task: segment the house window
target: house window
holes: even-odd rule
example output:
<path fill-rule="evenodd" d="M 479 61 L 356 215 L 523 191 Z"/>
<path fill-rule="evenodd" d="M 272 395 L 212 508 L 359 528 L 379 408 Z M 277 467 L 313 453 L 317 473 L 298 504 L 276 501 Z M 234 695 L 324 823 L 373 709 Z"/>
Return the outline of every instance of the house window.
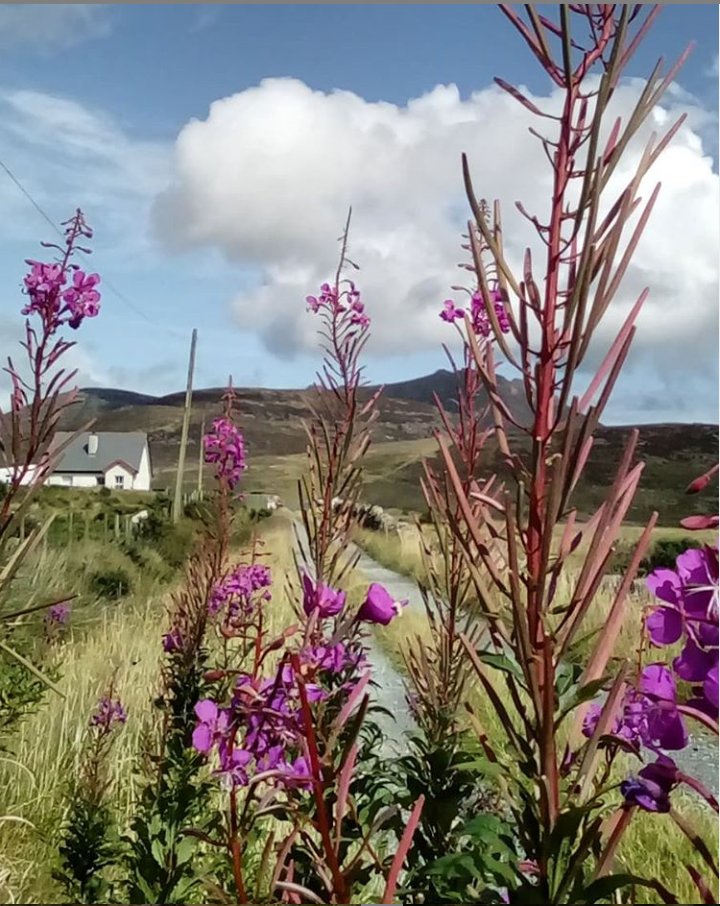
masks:
<path fill-rule="evenodd" d="M 99 475 L 97 476 L 96 477 L 97 485 L 102 486 L 106 485 L 105 484 L 105 478 L 103 475 Z"/>
<path fill-rule="evenodd" d="M 124 489 L 124 475 L 115 475 L 115 489 Z"/>

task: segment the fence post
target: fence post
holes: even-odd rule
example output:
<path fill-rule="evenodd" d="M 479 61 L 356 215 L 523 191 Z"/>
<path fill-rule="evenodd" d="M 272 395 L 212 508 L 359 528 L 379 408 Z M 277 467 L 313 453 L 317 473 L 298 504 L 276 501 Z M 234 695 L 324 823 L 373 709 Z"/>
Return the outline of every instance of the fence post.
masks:
<path fill-rule="evenodd" d="M 120 517 L 119 513 L 115 513 L 114 526 L 114 534 L 115 540 L 118 540 L 120 536 Z"/>
<path fill-rule="evenodd" d="M 89 538 L 90 533 L 89 529 L 90 523 L 90 514 L 86 511 L 84 515 L 84 539 L 86 543 Z"/>
<path fill-rule="evenodd" d="M 103 512 L 103 538 L 106 543 L 108 540 L 108 516 L 107 512 Z"/>
<path fill-rule="evenodd" d="M 67 543 L 68 547 L 72 546 L 74 539 L 74 513 L 72 509 L 69 511 L 68 522 L 68 541 Z"/>

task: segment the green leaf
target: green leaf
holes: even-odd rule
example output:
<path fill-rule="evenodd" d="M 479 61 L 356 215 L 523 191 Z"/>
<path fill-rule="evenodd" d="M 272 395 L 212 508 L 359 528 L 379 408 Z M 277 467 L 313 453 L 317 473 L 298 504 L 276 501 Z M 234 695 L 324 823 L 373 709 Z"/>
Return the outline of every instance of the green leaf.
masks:
<path fill-rule="evenodd" d="M 505 655 L 487 651 L 476 651 L 478 660 L 496 669 L 509 674 L 513 676 L 524 684 L 524 676 L 517 662 Z"/>
<path fill-rule="evenodd" d="M 175 849 L 176 863 L 179 866 L 183 865 L 191 860 L 197 849 L 197 842 L 191 837 L 183 837 L 177 844 Z"/>
<path fill-rule="evenodd" d="M 560 696 L 558 709 L 559 713 L 555 723 L 556 728 L 561 723 L 564 718 L 580 705 L 586 702 L 594 700 L 598 694 L 608 683 L 608 677 L 601 677 L 582 686 L 577 686 L 569 688 Z"/>
<path fill-rule="evenodd" d="M 658 891 L 665 903 L 678 903 L 677 899 L 658 882 L 648 880 L 629 874 L 618 874 L 601 877 L 595 880 L 582 892 L 580 901 L 583 906 L 597 903 L 602 900 L 607 900 L 617 891 L 632 886 L 640 886 Z"/>

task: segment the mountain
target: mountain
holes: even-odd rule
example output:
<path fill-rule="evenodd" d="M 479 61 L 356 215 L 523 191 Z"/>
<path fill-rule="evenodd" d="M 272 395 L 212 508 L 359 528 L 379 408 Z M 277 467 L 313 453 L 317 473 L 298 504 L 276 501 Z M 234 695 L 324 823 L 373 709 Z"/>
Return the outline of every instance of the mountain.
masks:
<path fill-rule="evenodd" d="M 412 380 L 384 385 L 374 432 L 369 493 L 373 503 L 409 509 L 423 508 L 419 485 L 423 456 L 433 456 L 436 449 L 429 439 L 439 420 L 433 397 L 435 393 L 452 415 L 456 393 L 454 373 L 444 370 Z M 643 519 L 655 508 L 668 518 L 714 508 L 717 494 L 712 487 L 696 498 L 683 495 L 687 484 L 717 459 L 718 426 L 689 424 L 640 425 L 638 455 L 646 464 L 632 518 Z M 156 396 L 111 388 L 86 388 L 61 422 L 61 430 L 78 428 L 94 418 L 96 430 L 119 431 L 142 430 L 148 433 L 157 486 L 169 485 L 177 462 L 185 392 Z M 278 458 L 304 452 L 307 443 L 304 428 L 314 390 L 236 389 L 238 421 L 244 432 L 252 466 L 248 481 L 275 493 L 282 470 Z M 597 505 L 613 476 L 631 426 L 600 427 L 588 462 L 586 486 L 582 495 L 588 506 Z M 188 477 L 196 475 L 201 427 L 222 413 L 223 387 L 194 390 L 187 459 Z M 520 380 L 500 379 L 502 397 L 517 421 L 527 424 L 529 414 Z M 502 463 L 492 445 L 487 454 L 489 468 L 503 472 Z M 518 439 L 519 449 L 523 449 L 526 440 Z"/>
<path fill-rule="evenodd" d="M 435 394 L 450 413 L 456 409 L 455 403 L 457 396 L 457 375 L 453 372 L 443 368 L 431 374 L 402 382 L 384 384 L 384 394 L 389 397 L 434 404 Z M 531 414 L 525 398 L 523 384 L 520 379 L 510 380 L 498 375 L 497 380 L 501 397 L 516 421 L 522 425 L 530 424 Z M 487 397 L 483 390 L 480 395 L 481 400 L 486 401 Z"/>

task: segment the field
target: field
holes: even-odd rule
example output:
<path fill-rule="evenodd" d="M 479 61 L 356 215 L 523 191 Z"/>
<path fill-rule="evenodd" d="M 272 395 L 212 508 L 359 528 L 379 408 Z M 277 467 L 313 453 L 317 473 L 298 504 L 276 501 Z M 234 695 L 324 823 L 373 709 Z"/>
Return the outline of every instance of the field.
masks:
<path fill-rule="evenodd" d="M 436 446 L 431 434 L 440 423 L 432 399 L 433 392 L 452 410 L 455 378 L 447 372 L 441 372 L 385 388 L 366 466 L 365 494 L 367 501 L 398 513 L 423 512 L 426 507 L 419 485 L 424 457 L 436 462 Z M 629 515 L 629 522 L 639 524 L 657 509 L 662 524 L 672 526 L 684 515 L 716 508 L 716 493 L 711 489 L 690 499 L 683 494 L 689 482 L 715 462 L 718 448 L 717 425 L 689 424 L 641 425 L 636 458 L 646 463 L 640 486 Z M 237 417 L 246 437 L 250 466 L 244 488 L 280 495 L 291 509 L 297 507 L 297 483 L 307 442 L 305 425 L 311 414 L 308 404 L 313 398 L 308 391 L 248 389 L 237 390 Z M 75 428 L 94 416 L 97 430 L 147 430 L 154 470 L 154 487 L 167 490 L 174 487 L 182 418 L 183 393 L 157 398 L 113 390 L 91 389 L 82 392 L 81 403 L 66 414 L 64 427 Z M 599 427 L 583 480 L 575 493 L 580 517 L 592 511 L 602 501 L 631 430 L 628 426 Z M 200 428 L 221 412 L 222 388 L 195 391 L 184 479 L 185 491 L 196 489 L 198 481 Z M 520 418 L 522 410 L 517 381 L 503 381 L 505 400 Z M 482 473 L 507 475 L 490 442 Z M 526 449 L 526 441 L 518 440 L 520 450 Z"/>
<path fill-rule="evenodd" d="M 111 775 L 114 805 L 121 819 L 129 814 L 137 791 L 137 771 L 142 735 L 147 728 L 149 701 L 158 685 L 160 638 L 165 626 L 167 602 L 178 577 L 168 581 L 162 572 L 134 568 L 117 548 L 81 541 L 71 553 L 53 549 L 28 567 L 15 590 L 20 600 L 41 589 L 58 592 L 63 582 L 72 581 L 81 593 L 73 617 L 71 633 L 53 655 L 62 673 L 59 686 L 62 697 L 49 692 L 38 710 L 25 719 L 5 743 L 7 749 L 0 765 L 0 785 L 5 791 L 4 816 L 0 823 L 0 902 L 59 902 L 59 891 L 51 876 L 58 830 L 67 811 L 66 778 L 76 772 L 80 742 L 88 713 L 111 680 L 130 714 L 113 756 Z M 681 902 L 692 902 L 692 884 L 670 876 L 679 854 L 694 865 L 698 861 L 686 839 L 657 815 L 648 822 L 638 822 L 625 841 L 621 854 L 629 869 L 650 873 L 682 893 Z M 293 619 L 283 577 L 292 571 L 290 522 L 286 513 L 263 523 L 260 529 L 265 561 L 273 569 L 276 590 L 269 611 L 273 628 L 279 630 Z M 376 630 L 375 638 L 402 672 L 402 648 L 412 635 L 427 639 L 429 628 L 422 614 L 408 613 L 388 627 Z M 101 558 L 105 564 L 128 570 L 133 580 L 133 592 L 115 601 L 94 595 L 89 582 L 89 565 Z M 710 818 L 687 795 L 676 802 L 677 809 L 697 823 L 708 840 L 716 831 Z M 501 730 L 491 709 L 472 691 L 471 699 L 496 745 L 500 744 Z M 408 545 L 389 565 L 410 573 L 416 568 Z M 365 577 L 356 573 L 349 588 L 352 602 L 359 601 Z M 637 642 L 631 619 L 626 635 L 628 648 Z M 599 621 L 608 601 L 602 594 L 597 604 Z"/>

